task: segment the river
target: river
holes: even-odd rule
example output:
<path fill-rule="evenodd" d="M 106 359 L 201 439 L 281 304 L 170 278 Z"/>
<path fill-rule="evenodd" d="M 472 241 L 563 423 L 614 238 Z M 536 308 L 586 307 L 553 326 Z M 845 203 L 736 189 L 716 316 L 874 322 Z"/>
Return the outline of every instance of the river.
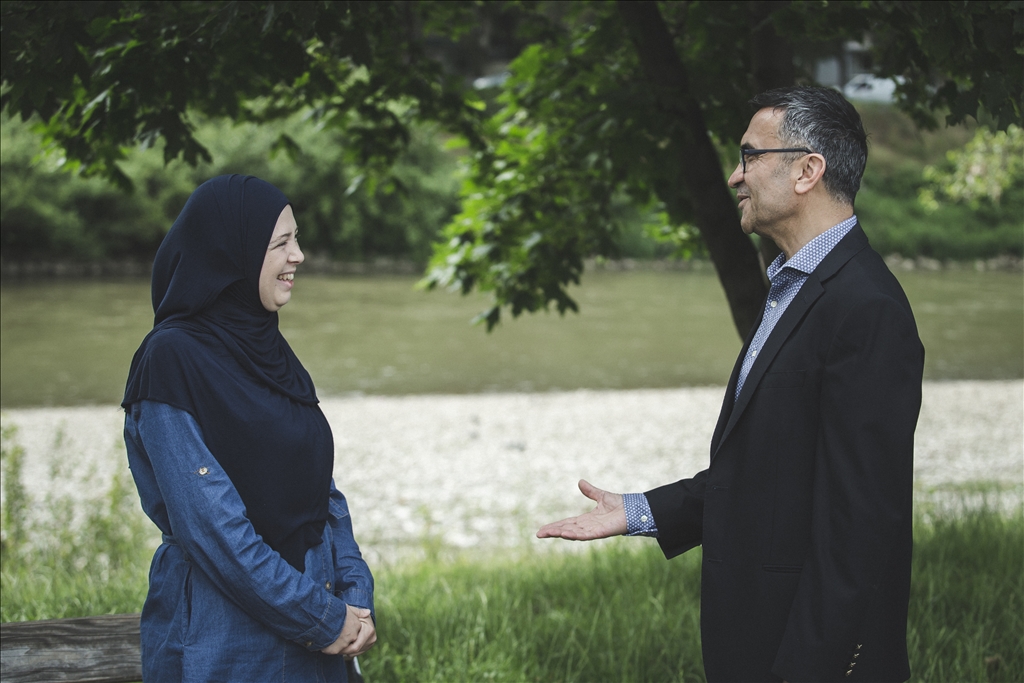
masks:
<path fill-rule="evenodd" d="M 695 272 L 669 271 L 595 272 L 586 275 L 582 286 L 571 290 L 582 308 L 580 314 L 539 313 L 506 320 L 490 335 L 469 321 L 489 304 L 486 296 L 416 291 L 414 277 L 297 277 L 292 303 L 281 312 L 281 328 L 314 378 L 321 396 L 661 388 L 725 384 L 740 344 L 715 275 L 707 270 Z M 152 324 L 148 281 L 2 282 L 0 296 L 0 408 L 113 404 L 118 402 L 133 352 Z M 945 271 L 898 272 L 913 305 L 926 349 L 926 380 L 1024 378 L 1024 276 L 1019 272 Z"/>

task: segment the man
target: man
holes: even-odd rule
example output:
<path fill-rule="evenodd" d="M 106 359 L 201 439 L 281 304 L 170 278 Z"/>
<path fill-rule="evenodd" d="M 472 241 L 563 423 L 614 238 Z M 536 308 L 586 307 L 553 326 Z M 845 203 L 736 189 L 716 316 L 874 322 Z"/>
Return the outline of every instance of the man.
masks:
<path fill-rule="evenodd" d="M 858 226 L 852 207 L 867 158 L 866 137 L 857 111 L 834 90 L 802 87 L 769 91 L 751 101 L 757 109 L 741 142 L 741 160 L 728 182 L 737 192 L 743 230 L 774 241 L 783 252 L 767 269 L 771 286 L 761 318 L 748 337 L 731 376 L 712 441 L 710 466 L 693 477 L 640 494 L 615 495 L 580 481 L 580 490 L 598 504 L 587 514 L 546 525 L 537 536 L 584 540 L 622 534 L 655 536 L 668 559 L 702 544 L 701 632 L 705 668 L 708 681 L 904 681 L 910 677 L 905 634 L 910 584 L 913 437 L 920 406 L 923 354 L 911 308 L 901 288 Z"/>

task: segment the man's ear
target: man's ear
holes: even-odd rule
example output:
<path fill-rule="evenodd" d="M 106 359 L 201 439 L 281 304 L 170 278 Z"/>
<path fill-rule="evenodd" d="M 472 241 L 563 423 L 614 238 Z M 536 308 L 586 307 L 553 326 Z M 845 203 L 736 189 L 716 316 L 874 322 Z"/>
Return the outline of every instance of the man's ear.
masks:
<path fill-rule="evenodd" d="M 826 162 L 824 158 L 821 154 L 811 153 L 802 158 L 798 167 L 798 174 L 794 190 L 798 194 L 805 194 L 809 192 L 820 183 L 826 168 Z"/>

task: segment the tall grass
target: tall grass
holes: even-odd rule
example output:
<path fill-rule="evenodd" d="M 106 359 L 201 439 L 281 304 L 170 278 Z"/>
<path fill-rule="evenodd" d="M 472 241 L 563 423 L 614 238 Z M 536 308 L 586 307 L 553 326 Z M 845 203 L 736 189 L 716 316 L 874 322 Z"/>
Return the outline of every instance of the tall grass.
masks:
<path fill-rule="evenodd" d="M 546 556 L 511 562 L 465 562 L 454 565 L 422 564 L 386 572 L 380 579 L 378 604 L 380 645 L 363 659 L 369 678 L 375 681 L 495 680 L 500 681 L 703 681 L 699 640 L 699 550 L 667 563 L 652 543 L 623 541 L 580 556 Z M 908 633 L 913 681 L 1024 681 L 1024 520 L 1019 509 L 1008 518 L 986 506 L 916 524 L 911 605 Z"/>
<path fill-rule="evenodd" d="M 155 529 L 139 512 L 133 483 L 123 474 L 117 472 L 105 496 L 76 505 L 67 497 L 49 494 L 44 499 L 42 512 L 28 509 L 30 502 L 21 479 L 25 451 L 17 444 L 15 427 L 5 426 L 2 432 L 2 455 L 1 459 L 3 501 L 0 524 L 0 618 L 3 622 L 75 617 L 140 611 L 147 589 L 147 567 L 156 536 Z M 50 479 L 58 479 L 61 472 L 53 472 Z"/>
<path fill-rule="evenodd" d="M 429 559 L 377 571 L 378 646 L 360 660 L 371 681 L 703 681 L 699 628 L 700 550 L 667 563 L 653 542 L 617 538 L 580 553 L 524 553 L 486 557 L 476 554 L 453 560 Z M 1024 681 L 1024 510 L 1002 513 L 974 497 L 968 505 L 926 510 L 916 525 L 909 637 L 914 681 Z M 3 622 L 139 611 L 145 595 L 147 567 L 155 534 L 138 510 L 130 482 L 117 480 L 107 495 L 76 516 L 64 499 L 50 497 L 45 523 L 24 508 L 28 503 L 20 478 L 24 455 L 9 429 L 3 433 L 3 540 L 0 613 Z"/>
<path fill-rule="evenodd" d="M 703 675 L 699 635 L 699 558 L 695 553 L 669 564 L 649 543 L 638 552 L 636 545 L 622 542 L 580 555 L 543 555 L 509 561 L 466 561 L 445 565 L 426 562 L 384 572 L 378 582 L 378 647 L 362 659 L 369 679 L 375 681 L 702 681 Z"/>
<path fill-rule="evenodd" d="M 954 515 L 937 516 L 928 524 L 918 524 L 915 530 L 915 552 L 910 614 L 909 638 L 914 679 L 922 681 L 1024 681 L 1024 520 L 1020 509 L 1007 518 L 985 507 Z"/>

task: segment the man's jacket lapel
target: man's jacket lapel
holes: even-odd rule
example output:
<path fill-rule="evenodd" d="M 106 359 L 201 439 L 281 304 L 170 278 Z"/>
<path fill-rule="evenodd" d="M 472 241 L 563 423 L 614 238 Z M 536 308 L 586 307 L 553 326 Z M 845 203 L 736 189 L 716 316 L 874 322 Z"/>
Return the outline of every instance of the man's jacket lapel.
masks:
<path fill-rule="evenodd" d="M 723 411 L 713 437 L 712 460 L 743 413 L 767 369 L 791 334 L 825 290 L 822 284 L 834 275 L 857 253 L 869 245 L 866 237 L 858 223 L 832 250 L 809 276 L 772 331 L 750 370 L 739 395 L 736 399 L 731 411 Z M 759 325 L 760 319 L 749 335 L 734 369 L 727 392 L 726 401 L 731 403 L 738 377 L 739 368 Z"/>
<path fill-rule="evenodd" d="M 741 391 L 730 414 L 718 445 L 725 441 L 747 406 L 766 370 L 791 333 L 813 304 L 824 291 L 819 281 L 812 272 L 792 303 L 791 302 L 771 333 L 748 373 Z M 711 458 L 717 454 L 717 447 Z"/>
<path fill-rule="evenodd" d="M 743 360 L 755 335 L 763 317 L 766 301 L 762 303 L 760 315 L 751 328 L 744 343 L 741 351 L 735 363 L 727 386 L 722 408 L 711 441 L 711 452 L 713 456 L 717 449 L 729 418 L 733 410 L 735 400 L 734 396 L 739 374 Z"/>

